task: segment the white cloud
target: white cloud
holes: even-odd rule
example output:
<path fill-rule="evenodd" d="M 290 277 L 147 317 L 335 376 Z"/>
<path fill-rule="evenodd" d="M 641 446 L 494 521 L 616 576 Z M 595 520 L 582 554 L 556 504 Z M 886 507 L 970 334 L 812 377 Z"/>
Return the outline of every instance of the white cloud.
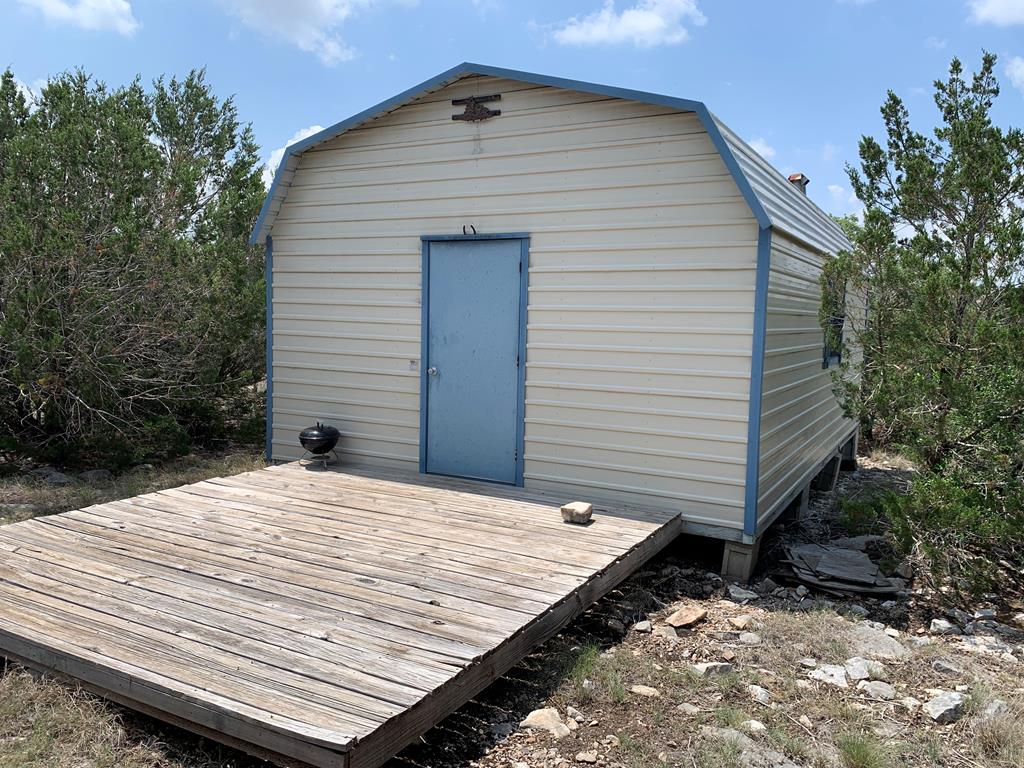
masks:
<path fill-rule="evenodd" d="M 34 109 L 35 105 L 48 82 L 47 78 L 39 78 L 28 83 L 16 77 L 14 79 L 15 86 L 25 99 L 30 110 Z"/>
<path fill-rule="evenodd" d="M 17 78 L 14 79 L 15 86 L 25 99 L 28 104 L 34 103 L 36 96 L 36 94 L 30 86 Z"/>
<path fill-rule="evenodd" d="M 971 10 L 970 20 L 978 24 L 989 23 L 999 26 L 1007 26 L 1024 24 L 1024 0 L 969 0 L 968 4 Z"/>
<path fill-rule="evenodd" d="M 836 215 L 854 215 L 859 221 L 863 222 L 865 209 L 854 193 L 845 187 L 838 184 L 828 184 L 827 189 L 830 200 L 826 210 Z"/>
<path fill-rule="evenodd" d="M 283 158 L 287 147 L 305 139 L 325 129 L 319 125 L 314 125 L 299 130 L 281 147 L 274 150 L 270 155 L 264 166 L 262 173 L 262 177 L 265 187 L 269 189 L 273 180 L 274 175 Z"/>
<path fill-rule="evenodd" d="M 47 20 L 77 26 L 87 30 L 113 31 L 126 36 L 132 35 L 140 26 L 133 14 L 131 3 L 127 0 L 20 0 L 22 5 L 39 10 Z"/>
<path fill-rule="evenodd" d="M 822 147 L 821 154 L 821 158 L 824 163 L 830 163 L 834 160 L 841 149 L 840 147 L 828 141 L 826 141 Z"/>
<path fill-rule="evenodd" d="M 924 41 L 924 46 L 931 49 L 940 50 L 945 49 L 948 43 L 947 39 L 934 36 L 929 36 Z"/>
<path fill-rule="evenodd" d="M 770 159 L 774 157 L 777 151 L 762 137 L 754 137 L 748 143 L 753 149 L 765 159 Z"/>
<path fill-rule="evenodd" d="M 355 13 L 389 2 L 408 6 L 416 4 L 416 0 L 290 0 L 286 3 L 279 0 L 219 0 L 242 23 L 270 38 L 282 39 L 304 51 L 315 54 L 326 66 L 354 59 L 356 51 L 342 40 L 341 28 Z"/>
<path fill-rule="evenodd" d="M 696 0 L 641 0 L 619 12 L 615 7 L 614 0 L 606 0 L 602 8 L 582 17 L 574 16 L 559 24 L 553 35 L 557 42 L 567 45 L 631 44 L 640 48 L 679 44 L 690 38 L 686 22 L 699 26 L 706 23 L 706 18 L 700 10 Z"/>
<path fill-rule="evenodd" d="M 1008 62 L 1005 69 L 1006 75 L 1014 87 L 1024 95 L 1024 58 L 1017 56 L 1013 56 Z"/>
<path fill-rule="evenodd" d="M 828 184 L 827 189 L 834 205 L 839 208 L 842 212 L 848 212 L 851 208 L 855 209 L 860 207 L 860 202 L 854 193 L 845 187 L 837 184 Z"/>

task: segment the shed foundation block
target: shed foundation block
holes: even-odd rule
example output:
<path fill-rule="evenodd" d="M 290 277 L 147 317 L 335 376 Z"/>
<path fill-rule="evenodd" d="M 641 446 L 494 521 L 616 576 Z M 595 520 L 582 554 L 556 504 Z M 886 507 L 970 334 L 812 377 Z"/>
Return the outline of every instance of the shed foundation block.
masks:
<path fill-rule="evenodd" d="M 724 542 L 723 556 L 721 574 L 724 579 L 746 583 L 749 580 L 755 569 L 759 552 L 760 537 L 752 544 L 729 541 Z"/>
<path fill-rule="evenodd" d="M 802 490 L 794 503 L 796 507 L 795 515 L 797 520 L 804 520 L 809 512 L 809 506 L 811 486 L 809 482 Z"/>
<path fill-rule="evenodd" d="M 830 492 L 835 488 L 838 478 L 841 462 L 841 454 L 837 451 L 834 456 L 827 460 L 818 474 L 811 482 L 811 488 L 816 491 Z"/>
<path fill-rule="evenodd" d="M 841 471 L 855 471 L 857 468 L 857 459 L 859 436 L 859 431 L 854 433 L 846 443 L 841 447 L 840 452 L 841 457 L 840 468 Z"/>

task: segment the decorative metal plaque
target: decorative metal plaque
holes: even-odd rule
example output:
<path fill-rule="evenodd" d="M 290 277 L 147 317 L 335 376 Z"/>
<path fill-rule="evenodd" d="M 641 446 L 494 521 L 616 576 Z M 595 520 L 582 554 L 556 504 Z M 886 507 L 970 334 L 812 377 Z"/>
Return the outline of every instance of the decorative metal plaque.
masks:
<path fill-rule="evenodd" d="M 460 114 L 452 115 L 452 120 L 459 121 L 482 121 L 501 114 L 501 110 L 494 110 L 482 105 L 488 102 L 498 101 L 502 98 L 499 93 L 494 95 L 480 96 L 472 96 L 461 99 L 456 99 L 451 102 L 453 106 L 465 106 L 464 112 Z"/>

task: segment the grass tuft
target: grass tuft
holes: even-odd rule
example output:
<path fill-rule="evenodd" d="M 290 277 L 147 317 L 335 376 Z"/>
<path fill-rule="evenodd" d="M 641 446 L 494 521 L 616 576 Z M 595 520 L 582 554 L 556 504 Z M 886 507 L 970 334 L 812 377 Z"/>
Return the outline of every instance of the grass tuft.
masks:
<path fill-rule="evenodd" d="M 855 733 L 847 733 L 839 736 L 835 741 L 845 768 L 886 768 L 889 764 L 888 754 L 883 746 L 866 735 Z"/>
<path fill-rule="evenodd" d="M 1024 766 L 1024 722 L 1022 718 L 1024 711 L 1020 708 L 1014 708 L 1002 714 L 978 718 L 973 725 L 974 746 L 980 756 L 1006 766 Z"/>

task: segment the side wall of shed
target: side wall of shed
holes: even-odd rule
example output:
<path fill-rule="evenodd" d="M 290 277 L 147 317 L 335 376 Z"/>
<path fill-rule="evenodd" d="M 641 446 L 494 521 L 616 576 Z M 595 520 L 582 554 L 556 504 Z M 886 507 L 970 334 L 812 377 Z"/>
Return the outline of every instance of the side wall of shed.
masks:
<path fill-rule="evenodd" d="M 419 435 L 420 235 L 459 233 L 472 224 L 480 233 L 530 233 L 524 485 L 586 498 L 595 497 L 681 510 L 689 521 L 742 528 L 757 223 L 696 115 L 668 108 L 512 81 L 474 76 L 432 93 L 304 154 L 273 230 L 273 454 L 275 459 L 297 459 L 296 432 L 316 418 L 334 423 L 345 433 L 340 448 L 345 460 L 417 468 Z M 500 93 L 501 116 L 481 123 L 453 122 L 452 98 Z"/>
<path fill-rule="evenodd" d="M 799 492 L 821 465 L 854 430 L 856 424 L 844 416 L 835 396 L 830 371 L 822 367 L 824 335 L 819 321 L 819 309 L 821 298 L 820 277 L 824 261 L 823 254 L 776 229 L 772 234 L 765 346 L 765 371 L 762 394 L 758 503 L 759 530 Z"/>

